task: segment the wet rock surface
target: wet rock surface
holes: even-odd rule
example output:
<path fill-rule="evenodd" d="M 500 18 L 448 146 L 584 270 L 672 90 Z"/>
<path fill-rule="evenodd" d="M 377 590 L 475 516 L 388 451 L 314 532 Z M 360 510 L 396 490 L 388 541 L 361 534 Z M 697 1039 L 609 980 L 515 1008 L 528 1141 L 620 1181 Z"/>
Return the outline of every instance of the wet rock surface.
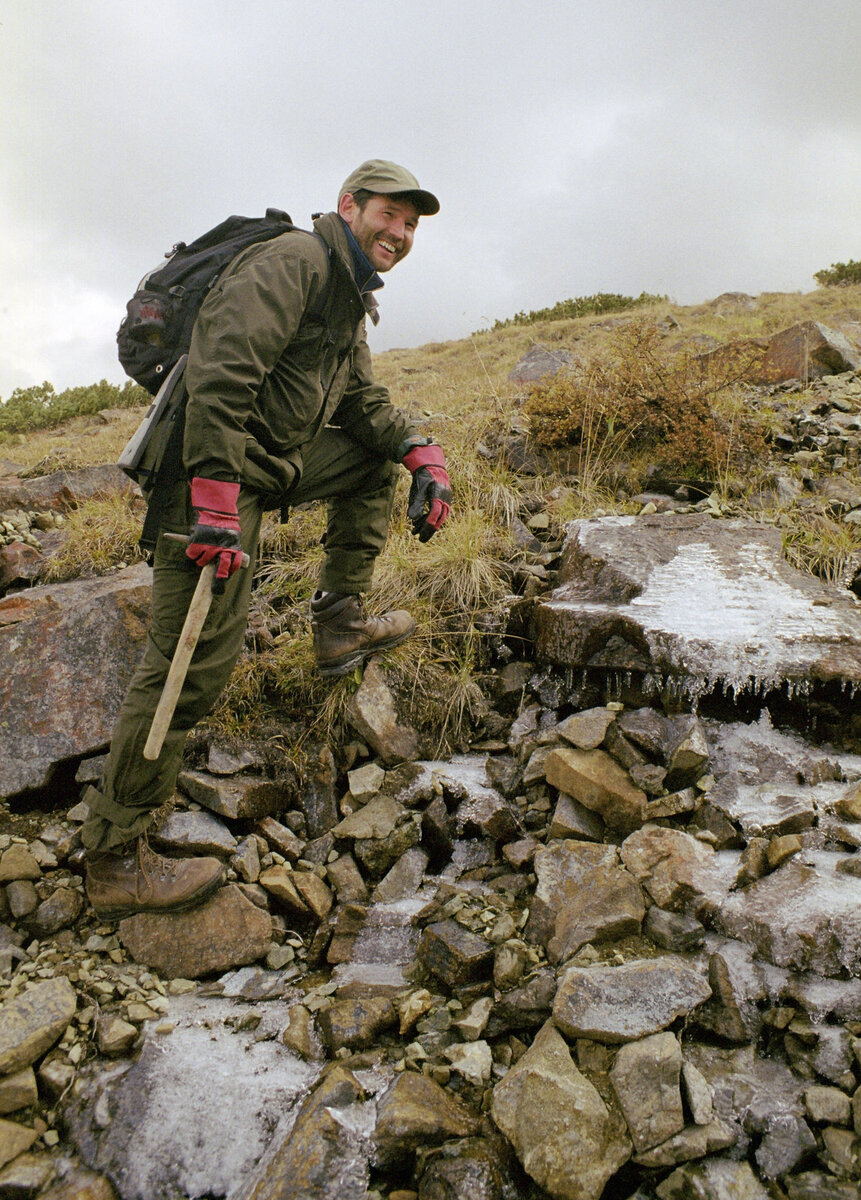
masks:
<path fill-rule="evenodd" d="M 56 1200 L 275 1200 L 286 1195 L 359 1200 L 539 1200 L 542 1195 L 587 1200 L 839 1200 L 858 1195 L 861 1112 L 861 928 L 858 922 L 861 756 L 775 726 L 765 707 L 747 720 L 698 716 L 664 686 L 648 699 L 606 667 L 601 688 L 565 664 L 514 660 L 499 666 L 496 704 L 470 753 L 400 764 L 407 726 L 381 671 L 365 671 L 376 699 L 354 712 L 363 758 L 344 767 L 336 748 L 318 747 L 306 777 L 275 768 L 271 746 L 199 746 L 152 838 L 166 853 L 212 853 L 224 861 L 229 885 L 191 912 L 100 923 L 85 902 L 79 854 L 80 790 L 98 774 L 97 747 L 78 752 L 75 785 L 42 811 L 5 810 L 0 850 L 0 1193 Z M 636 611 L 656 568 L 675 561 L 640 523 L 637 545 L 614 519 L 595 540 L 620 547 L 596 571 L 600 585 Z M 666 662 L 695 678 L 691 643 L 654 634 Z M 832 666 L 835 679 L 861 647 L 851 606 Z M 645 623 L 624 625 L 627 646 L 656 667 Z M 673 527 L 678 553 L 723 523 Z M 753 553 L 727 571 L 756 584 L 766 560 Z M 581 522 L 573 528 L 567 570 L 584 563 Z M 735 661 L 717 629 L 711 664 Z M 582 637 L 591 658 L 610 644 Z M 691 635 L 706 652 L 713 628 Z"/>

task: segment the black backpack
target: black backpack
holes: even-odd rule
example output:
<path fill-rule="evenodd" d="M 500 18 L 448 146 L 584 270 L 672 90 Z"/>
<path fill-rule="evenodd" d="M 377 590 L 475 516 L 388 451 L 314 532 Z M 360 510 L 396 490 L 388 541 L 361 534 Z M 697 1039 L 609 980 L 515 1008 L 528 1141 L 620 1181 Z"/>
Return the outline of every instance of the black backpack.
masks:
<path fill-rule="evenodd" d="M 288 213 L 270 207 L 263 218 L 230 217 L 189 244 L 180 241 L 166 255 L 167 263 L 148 272 L 127 305 L 127 314 L 117 332 L 118 358 L 125 372 L 152 394 L 156 394 L 170 369 L 189 348 L 193 326 L 202 303 L 226 266 L 242 249 L 296 229 Z"/>

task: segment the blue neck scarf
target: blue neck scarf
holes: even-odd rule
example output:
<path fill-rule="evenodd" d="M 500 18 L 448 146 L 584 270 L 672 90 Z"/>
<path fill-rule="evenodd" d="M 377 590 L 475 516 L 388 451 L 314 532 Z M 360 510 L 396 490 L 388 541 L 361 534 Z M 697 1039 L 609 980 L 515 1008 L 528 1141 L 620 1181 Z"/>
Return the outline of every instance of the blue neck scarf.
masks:
<path fill-rule="evenodd" d="M 361 294 L 363 293 L 376 290 L 384 286 L 384 282 L 360 247 L 349 225 L 341 217 L 342 223 L 346 233 L 353 260 L 354 278 Z"/>

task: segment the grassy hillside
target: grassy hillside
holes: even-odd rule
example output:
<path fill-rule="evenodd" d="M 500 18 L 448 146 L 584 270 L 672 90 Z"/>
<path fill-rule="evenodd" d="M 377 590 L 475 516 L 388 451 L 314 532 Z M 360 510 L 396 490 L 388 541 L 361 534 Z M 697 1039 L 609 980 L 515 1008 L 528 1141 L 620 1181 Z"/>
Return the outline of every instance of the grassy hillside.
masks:
<path fill-rule="evenodd" d="M 660 445 L 644 443 L 641 416 L 619 416 L 606 399 L 625 389 L 661 414 L 684 437 L 702 432 L 697 474 L 714 493 L 711 512 L 746 513 L 780 524 L 793 559 L 833 576 L 861 547 L 855 528 L 824 521 L 816 506 L 763 502 L 778 468 L 765 443 L 775 415 L 771 398 L 735 381 L 731 372 L 704 385 L 693 356 L 719 343 L 768 336 L 802 319 L 839 327 L 861 321 L 861 284 L 800 294 L 764 294 L 752 302 L 732 296 L 689 308 L 658 300 L 621 312 L 512 324 L 457 341 L 386 352 L 375 357 L 377 375 L 393 396 L 446 449 L 454 490 L 453 516 L 442 534 L 421 547 L 409 534 L 403 517 L 409 478 L 404 471 L 390 541 L 379 565 L 371 606 L 411 608 L 419 633 L 387 658 L 417 722 L 437 732 L 440 751 L 465 743 L 484 710 L 484 685 L 506 614 L 517 600 L 551 584 L 553 563 L 567 519 L 614 511 L 637 512 Z M 318 506 L 293 513 L 286 527 L 267 521 L 246 653 L 211 723 L 224 732 L 241 732 L 275 715 L 280 719 L 316 714 L 315 727 L 333 734 L 356 679 L 322 683 L 313 670 L 306 606 L 315 583 L 323 514 Z M 38 472 L 114 461 L 142 415 L 128 391 L 106 416 L 85 412 L 46 430 L 0 428 L 0 456 Z M 528 387 L 509 381 L 511 369 L 535 343 L 571 356 L 577 377 L 591 382 L 577 402 L 586 405 L 575 444 L 545 438 L 537 474 L 514 471 L 505 439 L 525 439 L 538 411 Z M 48 565 L 49 576 L 61 579 L 134 561 L 142 504 L 116 500 L 88 503 L 69 515 L 67 544 Z M 531 522 L 544 543 L 524 548 L 523 524 Z M 802 392 L 780 397 L 782 406 L 802 406 L 811 399 Z"/>

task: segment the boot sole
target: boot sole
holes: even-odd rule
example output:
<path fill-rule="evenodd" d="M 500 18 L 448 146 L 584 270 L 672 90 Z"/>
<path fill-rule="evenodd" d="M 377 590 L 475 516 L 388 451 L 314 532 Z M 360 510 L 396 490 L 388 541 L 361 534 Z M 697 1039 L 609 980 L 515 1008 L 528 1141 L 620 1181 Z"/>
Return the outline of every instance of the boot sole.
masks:
<path fill-rule="evenodd" d="M 223 872 L 203 888 L 185 900 L 169 906 L 159 905 L 130 904 L 107 907 L 91 905 L 97 917 L 104 920 L 116 920 L 146 912 L 161 913 L 178 913 L 187 911 L 200 905 L 226 883 L 226 878 Z"/>
<path fill-rule="evenodd" d="M 365 649 L 354 651 L 323 664 L 317 662 L 317 668 L 320 675 L 324 677 L 338 677 L 347 674 L 353 670 L 368 658 L 378 653 L 395 647 L 403 642 L 415 632 L 415 621 L 412 627 L 401 634 L 379 642 Z"/>

